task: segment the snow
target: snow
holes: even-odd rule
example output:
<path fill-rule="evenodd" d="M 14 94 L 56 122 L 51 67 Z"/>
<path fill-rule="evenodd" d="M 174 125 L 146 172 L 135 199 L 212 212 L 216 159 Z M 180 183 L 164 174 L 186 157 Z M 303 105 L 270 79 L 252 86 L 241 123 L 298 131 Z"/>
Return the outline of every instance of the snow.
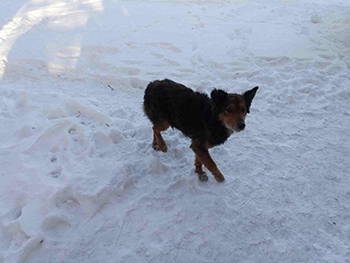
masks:
<path fill-rule="evenodd" d="M 12 263 L 75 262 L 290 262 L 350 262 L 350 191 L 349 168 L 350 144 L 349 140 L 350 116 L 350 2 L 343 0 L 293 0 L 247 1 L 241 0 L 197 1 L 55 0 L 3 0 L 0 4 L 0 178 L 0 262 Z M 194 172 L 194 155 L 189 146 L 191 142 L 178 131 L 170 129 L 163 134 L 169 149 L 167 154 L 153 151 L 151 147 L 152 133 L 151 124 L 142 111 L 143 91 L 150 81 L 167 77 L 199 91 L 209 93 L 214 86 L 232 92 L 242 92 L 255 86 L 260 87 L 253 102 L 245 132 L 233 135 L 224 145 L 211 149 L 211 154 L 226 178 L 225 183 L 217 183 L 211 175 L 206 183 L 200 182 Z"/>

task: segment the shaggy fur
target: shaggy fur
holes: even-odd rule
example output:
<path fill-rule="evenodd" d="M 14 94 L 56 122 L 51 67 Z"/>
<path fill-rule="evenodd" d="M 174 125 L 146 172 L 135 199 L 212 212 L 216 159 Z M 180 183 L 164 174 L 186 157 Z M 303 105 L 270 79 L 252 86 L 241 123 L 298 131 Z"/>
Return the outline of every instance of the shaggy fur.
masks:
<path fill-rule="evenodd" d="M 187 136 L 192 139 L 191 147 L 196 156 L 195 161 L 195 172 L 198 174 L 201 181 L 205 181 L 209 180 L 202 168 L 203 163 L 213 175 L 218 182 L 225 181 L 224 177 L 209 154 L 208 149 L 225 142 L 232 133 L 244 130 L 246 113 L 249 113 L 250 106 L 258 88 L 258 86 L 242 94 L 228 93 L 222 90 L 214 89 L 211 93 L 211 99 L 205 94 L 193 91 L 183 85 L 167 79 L 164 80 L 151 82 L 146 88 L 144 98 L 144 112 L 153 124 L 153 140 L 152 147 L 156 150 L 167 152 L 167 146 L 161 135 L 161 131 L 165 131 L 169 126 L 177 128 Z"/>

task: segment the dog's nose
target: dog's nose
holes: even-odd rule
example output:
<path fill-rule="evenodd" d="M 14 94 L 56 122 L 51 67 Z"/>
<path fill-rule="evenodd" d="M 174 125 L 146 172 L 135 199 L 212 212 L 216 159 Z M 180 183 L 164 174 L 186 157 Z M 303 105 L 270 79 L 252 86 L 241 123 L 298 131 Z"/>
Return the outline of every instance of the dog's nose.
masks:
<path fill-rule="evenodd" d="M 245 123 L 241 122 L 243 123 L 238 123 L 238 125 L 237 125 L 240 130 L 243 130 L 245 127 L 246 126 Z"/>

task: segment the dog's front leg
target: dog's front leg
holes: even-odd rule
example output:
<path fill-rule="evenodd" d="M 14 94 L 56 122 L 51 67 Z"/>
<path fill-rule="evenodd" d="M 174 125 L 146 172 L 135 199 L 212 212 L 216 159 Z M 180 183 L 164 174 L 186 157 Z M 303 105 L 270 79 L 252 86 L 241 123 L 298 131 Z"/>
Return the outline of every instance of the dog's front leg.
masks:
<path fill-rule="evenodd" d="M 154 150 L 158 151 L 160 150 L 164 152 L 167 152 L 168 149 L 166 143 L 163 138 L 161 134 L 161 131 L 164 131 L 169 128 L 170 125 L 169 124 L 167 121 L 163 120 L 162 122 L 158 122 L 157 124 L 153 126 L 153 141 L 152 146 Z"/>
<path fill-rule="evenodd" d="M 196 159 L 195 163 L 196 167 L 196 173 L 198 170 L 198 172 L 202 171 L 204 174 L 204 172 L 201 167 L 196 166 L 200 163 L 204 164 L 213 175 L 218 182 L 222 182 L 226 179 L 224 177 L 217 167 L 216 163 L 214 162 L 209 153 L 208 149 L 198 146 L 194 143 L 192 143 L 191 146 L 192 150 L 194 151 L 196 155 Z"/>
<path fill-rule="evenodd" d="M 198 158 L 196 154 L 195 161 L 195 172 L 198 174 L 200 182 L 201 181 L 208 181 L 208 177 L 204 171 L 203 171 L 202 167 L 202 163 Z"/>

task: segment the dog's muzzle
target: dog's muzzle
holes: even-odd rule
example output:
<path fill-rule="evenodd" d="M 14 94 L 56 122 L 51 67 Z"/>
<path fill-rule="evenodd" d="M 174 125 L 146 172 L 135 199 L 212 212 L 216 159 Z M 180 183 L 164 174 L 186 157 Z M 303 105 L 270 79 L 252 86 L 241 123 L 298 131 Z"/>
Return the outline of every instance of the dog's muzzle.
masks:
<path fill-rule="evenodd" d="M 237 127 L 239 131 L 243 131 L 244 130 L 246 125 L 245 124 L 243 121 L 242 123 L 238 123 L 237 126 Z"/>
<path fill-rule="evenodd" d="M 246 123 L 242 122 L 234 126 L 228 125 L 226 123 L 226 127 L 232 132 L 239 132 L 244 130 L 246 125 L 244 124 Z"/>

